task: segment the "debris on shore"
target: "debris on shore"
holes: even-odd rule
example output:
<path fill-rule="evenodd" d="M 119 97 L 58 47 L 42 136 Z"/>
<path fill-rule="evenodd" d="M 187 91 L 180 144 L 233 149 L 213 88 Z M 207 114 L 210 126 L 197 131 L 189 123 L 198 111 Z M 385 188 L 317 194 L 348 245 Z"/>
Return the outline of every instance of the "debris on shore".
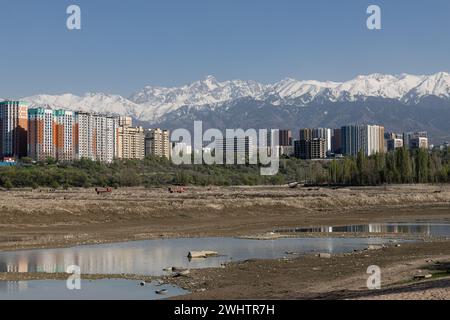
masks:
<path fill-rule="evenodd" d="M 419 280 L 428 279 L 432 278 L 432 274 L 425 274 L 421 275 L 415 275 L 414 278 L 415 280 Z"/>
<path fill-rule="evenodd" d="M 188 258 L 191 259 L 204 259 L 210 257 L 215 257 L 219 255 L 218 252 L 214 251 L 190 251 L 188 255 Z"/>
<path fill-rule="evenodd" d="M 155 293 L 159 295 L 163 295 L 167 294 L 168 290 L 167 292 L 167 289 L 162 289 L 160 290 L 156 290 Z"/>

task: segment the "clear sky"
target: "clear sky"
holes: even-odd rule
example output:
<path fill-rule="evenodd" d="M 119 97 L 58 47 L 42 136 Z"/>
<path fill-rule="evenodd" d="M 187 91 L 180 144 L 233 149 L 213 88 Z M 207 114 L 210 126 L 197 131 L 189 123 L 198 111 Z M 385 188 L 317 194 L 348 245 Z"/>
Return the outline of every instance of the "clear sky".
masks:
<path fill-rule="evenodd" d="M 374 73 L 405 73 L 428 74 L 440 71 L 450 71 L 450 0 L 413 1 L 401 0 L 209 0 L 0 0 L 0 38 L 1 42 L 0 65 L 0 97 L 18 97 L 41 93 L 58 94 L 69 92 L 77 94 L 100 91 L 128 96 L 145 85 L 176 86 L 213 75 L 220 80 L 237 79 L 250 79 L 268 83 L 291 77 L 299 79 L 348 80 L 359 74 Z M 66 7 L 71 4 L 78 4 L 82 11 L 82 31 L 69 31 L 66 27 Z M 382 10 L 382 31 L 371 31 L 366 28 L 366 10 L 369 4 L 378 4 Z"/>

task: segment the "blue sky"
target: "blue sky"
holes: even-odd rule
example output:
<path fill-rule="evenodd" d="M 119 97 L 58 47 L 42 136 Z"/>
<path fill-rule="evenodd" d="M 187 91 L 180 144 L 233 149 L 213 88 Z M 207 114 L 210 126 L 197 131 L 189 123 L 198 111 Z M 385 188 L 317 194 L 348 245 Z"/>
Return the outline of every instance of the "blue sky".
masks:
<path fill-rule="evenodd" d="M 272 0 L 77 0 L 0 0 L 0 39 L 2 46 L 0 57 L 0 97 L 18 97 L 41 93 L 58 94 L 68 92 L 79 94 L 100 91 L 128 96 L 145 85 L 176 86 L 213 75 L 220 80 L 237 79 L 251 79 L 267 83 L 287 78 L 347 81 L 360 73 L 408 73 L 427 74 L 439 71 L 450 71 L 450 0 L 417 1 L 403 0 L 388 1 L 342 0 Z M 66 7 L 71 4 L 79 4 L 82 10 L 82 31 L 68 31 L 66 27 Z M 370 3 L 381 6 L 383 31 L 369 31 L 366 27 L 366 9 Z"/>

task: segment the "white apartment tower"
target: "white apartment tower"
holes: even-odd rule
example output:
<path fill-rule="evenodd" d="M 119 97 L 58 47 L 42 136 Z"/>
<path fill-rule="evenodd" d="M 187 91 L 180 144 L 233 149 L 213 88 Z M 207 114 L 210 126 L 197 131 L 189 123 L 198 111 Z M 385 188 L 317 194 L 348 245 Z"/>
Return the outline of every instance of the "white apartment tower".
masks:
<path fill-rule="evenodd" d="M 119 122 L 117 117 L 110 117 L 101 115 L 79 112 L 75 116 L 75 126 L 77 134 L 76 143 L 76 158 L 80 159 L 84 158 L 103 162 L 111 163 L 117 156 L 116 146 L 117 142 L 117 131 Z"/>
<path fill-rule="evenodd" d="M 384 127 L 376 125 L 353 125 L 351 126 L 345 126 L 341 128 L 341 138 L 342 148 L 343 154 L 348 155 L 352 155 L 354 156 L 358 154 L 358 152 L 363 151 L 368 157 L 377 153 L 384 153 L 385 149 L 384 142 Z"/>

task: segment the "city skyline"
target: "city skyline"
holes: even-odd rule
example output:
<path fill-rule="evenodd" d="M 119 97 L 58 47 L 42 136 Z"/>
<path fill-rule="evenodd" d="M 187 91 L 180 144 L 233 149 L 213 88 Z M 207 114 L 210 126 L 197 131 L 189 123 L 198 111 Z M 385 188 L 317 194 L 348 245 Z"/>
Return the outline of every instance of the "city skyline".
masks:
<path fill-rule="evenodd" d="M 72 161 L 84 159 L 110 163 L 117 159 L 142 159 L 149 154 L 170 159 L 177 154 L 172 154 L 170 144 L 176 150 L 181 141 L 185 147 L 184 153 L 188 146 L 184 141 L 191 141 L 190 132 L 184 129 L 177 130 L 175 137 L 171 137 L 169 131 L 152 128 L 145 130 L 142 126 L 132 127 L 133 118 L 125 116 L 112 116 L 81 112 L 56 110 L 40 107 L 29 108 L 25 103 L 18 101 L 6 101 L 0 103 L 0 155 L 3 159 L 16 161 L 27 156 L 36 161 L 44 161 L 50 158 L 60 161 Z M 291 128 L 277 128 L 262 132 L 268 139 L 260 141 L 255 129 L 244 130 L 240 129 L 226 130 L 226 137 L 215 134 L 205 141 L 203 134 L 200 141 L 212 143 L 207 145 L 198 145 L 198 141 L 194 138 L 194 152 L 200 150 L 203 155 L 212 145 L 215 150 L 223 151 L 223 155 L 232 151 L 238 154 L 242 151 L 245 155 L 240 161 L 253 158 L 253 152 L 266 149 L 268 155 L 276 151 L 276 156 L 283 155 L 307 159 L 318 159 L 333 158 L 337 155 L 355 156 L 361 151 L 368 156 L 389 151 L 404 147 L 408 149 L 429 149 L 428 132 L 403 132 L 403 141 L 399 146 L 397 133 L 386 133 L 383 125 L 344 125 L 340 129 L 322 128 L 304 128 L 299 130 L 299 140 L 294 140 Z M 196 130 L 203 130 L 200 122 L 195 122 Z M 241 139 L 244 145 L 238 146 L 236 139 Z M 228 145 L 231 141 L 233 145 L 230 150 Z"/>

